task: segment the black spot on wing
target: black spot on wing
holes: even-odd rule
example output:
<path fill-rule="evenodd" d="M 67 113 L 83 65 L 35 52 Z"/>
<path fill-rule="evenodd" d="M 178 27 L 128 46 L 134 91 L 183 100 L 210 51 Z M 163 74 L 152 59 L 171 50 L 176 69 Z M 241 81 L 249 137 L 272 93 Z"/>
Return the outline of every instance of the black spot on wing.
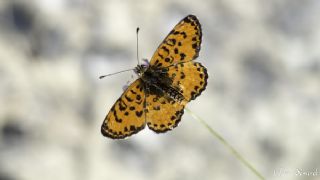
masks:
<path fill-rule="evenodd" d="M 119 109 L 120 111 L 124 111 L 127 107 L 126 103 L 124 101 L 120 100 L 119 101 Z"/>
<path fill-rule="evenodd" d="M 168 48 L 164 46 L 162 46 L 161 49 L 163 49 L 168 55 L 169 53 L 170 52 Z"/>
<path fill-rule="evenodd" d="M 192 48 L 195 49 L 199 48 L 198 47 L 197 43 L 193 43 L 195 44 L 192 44 Z"/>
<path fill-rule="evenodd" d="M 183 79 L 186 77 L 184 72 L 179 73 L 181 74 L 180 78 Z"/>
<path fill-rule="evenodd" d="M 136 111 L 136 113 L 137 117 L 141 117 L 143 113 L 143 111 Z"/>
<path fill-rule="evenodd" d="M 170 40 L 169 38 L 166 42 L 166 44 L 170 46 L 174 46 L 176 43 L 176 39 L 172 38 Z"/>
<path fill-rule="evenodd" d="M 160 106 L 153 106 L 153 110 L 157 110 L 157 111 L 161 109 Z"/>
<path fill-rule="evenodd" d="M 184 53 L 180 53 L 180 60 L 184 60 L 186 56 Z M 182 63 L 181 62 L 181 64 L 182 64 Z"/>
<path fill-rule="evenodd" d="M 135 108 L 136 107 L 132 106 L 129 108 L 131 111 L 135 110 Z"/>
<path fill-rule="evenodd" d="M 179 53 L 178 48 L 175 48 L 174 51 L 175 54 L 178 54 Z"/>

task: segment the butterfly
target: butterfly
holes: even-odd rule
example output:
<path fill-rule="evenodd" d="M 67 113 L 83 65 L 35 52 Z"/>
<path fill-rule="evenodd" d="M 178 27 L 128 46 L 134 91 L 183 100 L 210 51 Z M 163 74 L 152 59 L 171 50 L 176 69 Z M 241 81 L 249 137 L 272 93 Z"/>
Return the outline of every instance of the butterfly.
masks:
<path fill-rule="evenodd" d="M 135 71 L 139 78 L 134 81 L 123 93 L 119 99 L 115 103 L 105 118 L 101 127 L 101 133 L 105 136 L 114 139 L 122 139 L 132 135 L 145 128 L 146 125 L 153 131 L 157 133 L 163 133 L 173 129 L 178 125 L 184 112 L 184 108 L 189 101 L 193 100 L 205 90 L 207 83 L 208 76 L 206 68 L 198 62 L 193 61 L 198 57 L 201 46 L 202 36 L 201 26 L 196 16 L 192 15 L 188 15 L 177 24 L 158 47 L 148 64 L 138 64 L 134 71 Z"/>

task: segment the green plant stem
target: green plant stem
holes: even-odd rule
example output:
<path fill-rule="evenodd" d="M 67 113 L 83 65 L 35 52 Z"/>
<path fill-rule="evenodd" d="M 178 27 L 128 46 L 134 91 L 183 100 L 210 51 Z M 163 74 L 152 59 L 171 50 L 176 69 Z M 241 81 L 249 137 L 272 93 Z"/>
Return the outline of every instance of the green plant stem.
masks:
<path fill-rule="evenodd" d="M 202 119 L 190 110 L 187 108 L 184 109 L 193 117 L 193 118 L 197 120 L 208 129 L 210 133 L 220 141 L 223 145 L 229 149 L 234 156 L 239 160 L 248 168 L 260 179 L 264 180 L 265 179 L 248 161 L 238 152 L 218 133 L 212 128 Z"/>

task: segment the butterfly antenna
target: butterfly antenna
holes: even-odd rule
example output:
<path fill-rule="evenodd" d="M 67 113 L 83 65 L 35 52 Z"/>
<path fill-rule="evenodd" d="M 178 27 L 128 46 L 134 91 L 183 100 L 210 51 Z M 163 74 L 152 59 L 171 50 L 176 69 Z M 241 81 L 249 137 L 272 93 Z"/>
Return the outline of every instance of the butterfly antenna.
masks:
<path fill-rule="evenodd" d="M 137 59 L 138 65 L 140 65 L 139 60 L 139 45 L 138 47 L 139 43 L 138 45 L 138 39 L 139 27 L 137 27 L 136 32 L 136 41 L 137 45 L 136 43 L 137 49 Z"/>
<path fill-rule="evenodd" d="M 136 43 L 137 49 L 136 48 L 137 52 L 137 59 L 138 65 L 140 65 L 139 60 L 139 45 L 138 47 L 139 43 L 138 45 L 138 39 L 139 27 L 137 27 L 136 32 L 137 38 L 136 36 L 137 45 Z M 99 79 L 106 78 L 104 77 L 110 76 L 124 72 L 131 71 L 131 70 L 135 70 L 135 68 L 133 69 L 129 69 L 113 73 L 100 76 Z"/>
<path fill-rule="evenodd" d="M 99 79 L 101 79 L 105 77 L 110 76 L 124 72 L 130 71 L 135 69 L 126 69 L 128 70 L 124 70 L 117 72 L 105 75 L 100 76 Z"/>

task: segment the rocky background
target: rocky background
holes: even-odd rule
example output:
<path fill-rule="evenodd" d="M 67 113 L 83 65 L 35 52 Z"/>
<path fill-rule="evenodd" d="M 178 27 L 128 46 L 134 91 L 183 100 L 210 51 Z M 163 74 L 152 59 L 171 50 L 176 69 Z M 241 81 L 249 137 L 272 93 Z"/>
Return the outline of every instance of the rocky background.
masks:
<path fill-rule="evenodd" d="M 197 100 L 190 103 L 188 107 L 224 137 L 231 144 L 257 169 L 268 179 L 298 180 L 303 179 L 314 180 L 320 178 L 320 0 L 271 0 L 267 1 L 251 0 L 244 1 L 230 0 L 192 0 L 154 0 L 120 1 L 114 0 L 96 1 L 76 0 L 1 0 L 0 5 L 0 180 L 111 180 L 115 179 L 122 180 L 177 180 L 212 179 L 227 180 L 239 179 L 248 180 L 257 178 L 216 139 L 212 136 L 204 126 L 185 113 L 179 127 L 168 133 L 158 135 L 146 129 L 134 136 L 120 141 L 105 138 L 100 133 L 100 126 L 105 116 L 122 91 L 122 86 L 136 78 L 132 72 L 125 73 L 99 80 L 100 75 L 136 67 L 136 26 L 140 27 L 140 58 L 150 58 L 159 44 L 176 23 L 189 14 L 195 14 L 200 20 L 203 30 L 203 40 L 202 49 L 198 60 L 208 68 L 209 80 L 207 88 Z"/>

